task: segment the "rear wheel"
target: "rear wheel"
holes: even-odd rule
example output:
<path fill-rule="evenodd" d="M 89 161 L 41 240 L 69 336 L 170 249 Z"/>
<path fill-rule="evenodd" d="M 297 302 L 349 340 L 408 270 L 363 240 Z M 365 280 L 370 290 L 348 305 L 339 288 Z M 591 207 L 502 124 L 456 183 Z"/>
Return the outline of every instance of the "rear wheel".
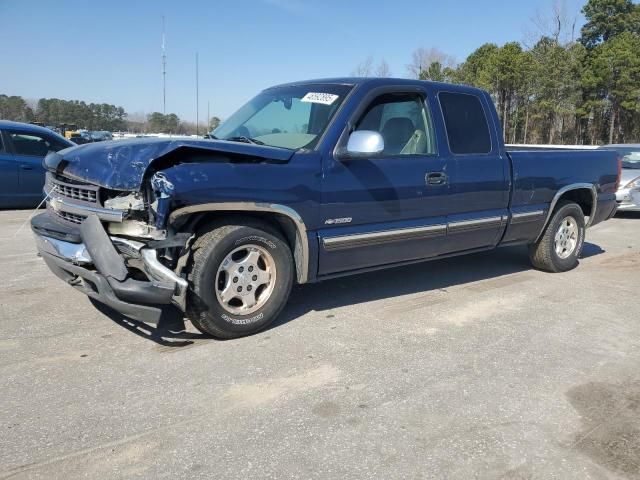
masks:
<path fill-rule="evenodd" d="M 256 223 L 244 225 L 226 225 L 210 230 L 198 238 L 194 244 L 193 260 L 189 275 L 191 287 L 187 301 L 187 316 L 200 331 L 221 338 L 233 338 L 255 333 L 272 323 L 285 305 L 292 287 L 294 271 L 291 252 L 285 240 L 266 224 Z"/>
<path fill-rule="evenodd" d="M 537 268 L 551 272 L 561 272 L 571 270 L 578 265 L 584 242 L 585 234 L 585 222 L 584 215 L 580 206 L 572 202 L 560 201 L 540 240 L 529 247 L 530 258 L 533 265 Z"/>

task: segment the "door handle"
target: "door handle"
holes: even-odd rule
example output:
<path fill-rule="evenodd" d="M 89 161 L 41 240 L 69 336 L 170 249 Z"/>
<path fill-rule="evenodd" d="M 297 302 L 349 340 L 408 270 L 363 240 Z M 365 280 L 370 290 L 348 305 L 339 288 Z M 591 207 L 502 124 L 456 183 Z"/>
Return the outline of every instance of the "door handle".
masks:
<path fill-rule="evenodd" d="M 23 170 L 33 170 L 33 167 L 29 165 L 22 165 L 19 167 Z"/>
<path fill-rule="evenodd" d="M 443 172 L 430 172 L 425 175 L 425 180 L 427 185 L 441 185 L 447 183 L 447 175 Z"/>

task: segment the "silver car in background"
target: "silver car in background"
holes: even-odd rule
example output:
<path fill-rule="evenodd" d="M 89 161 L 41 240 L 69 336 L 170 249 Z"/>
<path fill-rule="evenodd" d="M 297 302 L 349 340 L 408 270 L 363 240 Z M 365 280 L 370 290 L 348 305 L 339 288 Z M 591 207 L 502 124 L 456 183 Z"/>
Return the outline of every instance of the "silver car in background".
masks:
<path fill-rule="evenodd" d="M 606 145 L 599 148 L 614 150 L 618 152 L 622 160 L 622 167 L 621 182 L 616 194 L 618 205 L 618 211 L 640 211 L 640 144 L 621 144 L 617 145 Z"/>

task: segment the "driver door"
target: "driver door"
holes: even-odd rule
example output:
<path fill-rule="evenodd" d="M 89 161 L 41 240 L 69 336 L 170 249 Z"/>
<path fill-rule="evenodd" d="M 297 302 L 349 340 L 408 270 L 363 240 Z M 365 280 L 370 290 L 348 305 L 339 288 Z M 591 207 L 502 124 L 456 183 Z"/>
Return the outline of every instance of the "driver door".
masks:
<path fill-rule="evenodd" d="M 438 156 L 427 92 L 421 89 L 385 88 L 373 91 L 363 111 L 357 112 L 351 122 L 357 130 L 374 130 L 381 134 L 385 143 L 384 152 L 369 158 L 348 160 L 337 158 L 335 153 L 325 159 L 321 211 L 321 221 L 324 225 L 319 231 L 319 275 L 327 275 L 437 256 L 441 251 L 442 237 L 446 235 L 447 199 L 449 192 L 446 162 Z"/>

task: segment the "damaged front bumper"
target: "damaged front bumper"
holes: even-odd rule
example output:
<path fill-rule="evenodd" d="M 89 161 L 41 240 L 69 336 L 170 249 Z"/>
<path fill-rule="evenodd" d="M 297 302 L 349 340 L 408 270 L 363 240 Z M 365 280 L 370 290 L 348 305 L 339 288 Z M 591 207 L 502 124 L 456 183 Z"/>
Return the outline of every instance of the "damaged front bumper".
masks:
<path fill-rule="evenodd" d="M 162 313 L 162 305 L 174 304 L 184 312 L 188 282 L 158 261 L 156 249 L 149 248 L 144 243 L 108 235 L 96 213 L 88 215 L 78 229 L 72 230 L 51 220 L 49 213 L 45 212 L 33 218 L 31 222 L 39 253 L 54 274 L 77 289 L 96 300 L 131 318 L 150 323 L 157 323 Z M 145 280 L 132 278 L 128 267 L 121 251 L 127 251 L 132 256 L 137 257 Z"/>

